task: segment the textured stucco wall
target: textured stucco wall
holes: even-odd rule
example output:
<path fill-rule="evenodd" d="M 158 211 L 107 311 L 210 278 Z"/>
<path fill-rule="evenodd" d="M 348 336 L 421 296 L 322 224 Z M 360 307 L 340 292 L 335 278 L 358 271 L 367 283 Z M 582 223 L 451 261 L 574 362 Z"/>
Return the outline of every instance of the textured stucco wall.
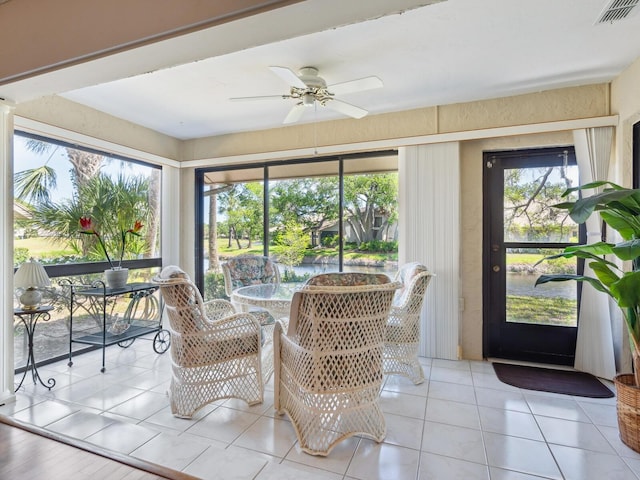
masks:
<path fill-rule="evenodd" d="M 611 83 L 611 112 L 619 115 L 619 126 L 616 132 L 614 160 L 611 169 L 610 174 L 616 182 L 628 187 L 632 186 L 632 129 L 634 124 L 640 121 L 640 58 Z"/>
<path fill-rule="evenodd" d="M 162 157 L 175 160 L 179 159 L 181 144 L 179 140 L 146 128 L 103 113 L 57 96 L 48 96 L 34 101 L 21 103 L 16 106 L 14 115 L 92 137 Z"/>
<path fill-rule="evenodd" d="M 504 98 L 368 116 L 360 120 L 346 119 L 337 121 L 293 126 L 258 132 L 248 132 L 191 140 L 184 142 L 183 160 L 195 160 L 298 149 L 314 146 L 328 146 L 429 135 L 566 120 L 571 120 L 609 115 L 608 84 L 596 84 Z"/>

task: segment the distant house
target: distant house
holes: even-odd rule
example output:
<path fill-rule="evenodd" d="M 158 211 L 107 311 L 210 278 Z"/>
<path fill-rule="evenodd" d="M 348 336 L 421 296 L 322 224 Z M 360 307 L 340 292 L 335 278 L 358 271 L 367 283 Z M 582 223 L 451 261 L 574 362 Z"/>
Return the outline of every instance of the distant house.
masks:
<path fill-rule="evenodd" d="M 398 226 L 396 221 L 390 224 L 387 222 L 388 216 L 382 214 L 374 216 L 374 223 L 372 227 L 372 236 L 375 240 L 384 241 L 394 241 L 398 239 Z M 338 221 L 328 222 L 316 229 L 311 229 L 311 243 L 313 247 L 322 245 L 324 240 L 338 235 Z M 344 238 L 347 243 L 354 243 L 358 242 L 358 238 L 352 226 L 349 221 L 345 221 L 344 226 Z"/>
<path fill-rule="evenodd" d="M 24 206 L 20 203 L 14 201 L 13 208 L 14 220 L 28 220 L 32 218 L 31 212 Z M 15 238 L 24 238 L 26 232 L 26 228 L 16 228 L 14 234 Z"/>

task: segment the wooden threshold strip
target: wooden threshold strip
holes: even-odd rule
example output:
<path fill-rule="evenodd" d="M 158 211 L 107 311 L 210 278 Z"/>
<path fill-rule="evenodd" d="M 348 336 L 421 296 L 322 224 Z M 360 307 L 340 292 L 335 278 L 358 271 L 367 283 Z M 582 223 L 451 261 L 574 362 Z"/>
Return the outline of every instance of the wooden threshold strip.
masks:
<path fill-rule="evenodd" d="M 81 451 L 75 457 L 95 455 L 105 458 L 108 462 L 94 462 L 93 468 L 100 467 L 91 478 L 128 478 L 144 479 L 161 478 L 172 480 L 197 480 L 197 477 L 113 451 L 50 431 L 15 419 L 4 415 L 0 415 L 0 478 L 23 478 L 34 478 L 33 473 L 46 472 L 45 478 L 51 479 L 62 478 L 82 478 L 89 477 L 76 470 L 77 477 L 68 469 L 92 464 L 91 458 L 78 458 L 72 459 L 74 450 L 54 449 L 48 441 L 56 442 Z M 37 436 L 33 438 L 17 435 L 12 435 L 10 426 Z M 150 475 L 133 472 L 126 467 L 144 472 Z M 126 468 L 121 468 L 116 464 L 122 464 Z"/>

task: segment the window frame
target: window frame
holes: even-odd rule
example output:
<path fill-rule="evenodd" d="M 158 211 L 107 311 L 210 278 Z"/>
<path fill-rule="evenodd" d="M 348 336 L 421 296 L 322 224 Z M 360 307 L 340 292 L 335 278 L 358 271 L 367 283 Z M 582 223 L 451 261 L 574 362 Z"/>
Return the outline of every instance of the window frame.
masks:
<path fill-rule="evenodd" d="M 58 139 L 24 131 L 16 128 L 13 135 L 48 143 L 65 148 L 71 148 L 106 157 L 112 159 L 131 163 L 159 170 L 162 175 L 162 166 L 118 154 L 65 141 Z M 48 265 L 44 265 L 45 270 L 50 278 L 55 278 L 104 272 L 111 265 L 106 261 L 101 262 L 81 262 L 69 264 Z M 122 261 L 122 267 L 128 268 L 132 270 L 137 269 L 144 269 L 162 266 L 162 254 L 158 257 L 152 257 L 143 259 L 125 260 Z M 159 242 L 162 244 L 162 237 Z M 161 236 L 161 228 L 159 233 Z"/>
<path fill-rule="evenodd" d="M 339 155 L 335 155 L 312 158 L 301 158 L 285 160 L 278 160 L 244 164 L 199 168 L 195 169 L 195 207 L 194 211 L 195 231 L 195 282 L 200 291 L 204 291 L 204 245 L 205 179 L 206 173 L 263 168 L 263 175 L 261 179 L 256 179 L 252 181 L 262 181 L 264 185 L 264 218 L 263 223 L 266 239 L 268 234 L 269 224 L 269 167 L 331 162 L 338 162 L 338 170 L 337 174 L 339 181 L 339 203 L 338 207 L 340 212 L 344 212 L 344 176 L 360 172 L 349 171 L 345 173 L 345 161 L 360 159 L 388 157 L 398 157 L 398 149 L 385 150 Z M 344 249 L 344 242 L 339 242 L 338 265 L 339 271 L 343 271 Z M 341 214 L 338 225 L 340 239 L 344 237 L 344 220 Z M 268 242 L 264 242 L 263 255 L 269 256 Z M 373 173 L 364 168 L 361 173 Z"/>

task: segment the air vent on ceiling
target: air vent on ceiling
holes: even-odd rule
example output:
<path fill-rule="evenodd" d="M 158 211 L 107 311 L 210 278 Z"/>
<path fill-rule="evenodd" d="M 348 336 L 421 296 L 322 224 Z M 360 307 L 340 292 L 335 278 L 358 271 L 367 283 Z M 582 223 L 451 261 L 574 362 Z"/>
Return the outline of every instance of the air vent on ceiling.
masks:
<path fill-rule="evenodd" d="M 611 0 L 605 7 L 595 24 L 610 23 L 624 19 L 631 15 L 632 12 L 638 4 L 640 0 Z"/>

